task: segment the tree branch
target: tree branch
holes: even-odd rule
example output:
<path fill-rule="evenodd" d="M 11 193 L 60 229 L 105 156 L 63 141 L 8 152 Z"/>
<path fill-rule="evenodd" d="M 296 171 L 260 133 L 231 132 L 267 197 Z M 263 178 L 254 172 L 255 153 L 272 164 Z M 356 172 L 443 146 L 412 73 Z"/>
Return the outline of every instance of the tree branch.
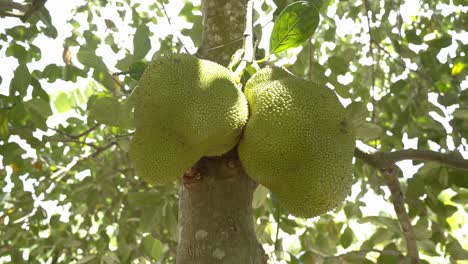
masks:
<path fill-rule="evenodd" d="M 354 156 L 362 160 L 366 163 L 377 169 L 385 169 L 390 168 L 397 162 L 404 160 L 408 160 L 431 161 L 439 163 L 445 165 L 451 166 L 459 169 L 468 170 L 468 161 L 456 153 L 441 153 L 433 151 L 427 150 L 407 149 L 390 152 L 377 152 L 370 154 L 363 151 L 356 147 L 354 151 Z"/>
<path fill-rule="evenodd" d="M 417 247 L 415 234 L 411 224 L 410 219 L 406 211 L 404 198 L 398 178 L 398 173 L 399 169 L 395 164 L 393 167 L 386 169 L 380 169 L 381 174 L 382 174 L 387 185 L 391 193 L 391 199 L 398 219 L 402 230 L 403 235 L 406 241 L 408 253 L 407 253 L 410 260 L 410 263 L 415 264 L 419 263 L 418 247 Z"/>
<path fill-rule="evenodd" d="M 397 173 L 399 169 L 395 164 L 396 162 L 404 160 L 409 160 L 432 161 L 458 168 L 468 170 L 468 160 L 463 159 L 462 157 L 453 153 L 446 154 L 427 150 L 420 150 L 408 149 L 389 152 L 377 152 L 370 154 L 366 153 L 358 148 L 355 148 L 354 156 L 362 160 L 366 163 L 379 170 L 383 177 L 391 193 L 391 199 L 407 245 L 408 256 L 411 263 L 417 264 L 419 261 L 418 248 L 416 242 L 416 238 L 407 212 L 405 208 L 405 203 L 398 178 Z"/>

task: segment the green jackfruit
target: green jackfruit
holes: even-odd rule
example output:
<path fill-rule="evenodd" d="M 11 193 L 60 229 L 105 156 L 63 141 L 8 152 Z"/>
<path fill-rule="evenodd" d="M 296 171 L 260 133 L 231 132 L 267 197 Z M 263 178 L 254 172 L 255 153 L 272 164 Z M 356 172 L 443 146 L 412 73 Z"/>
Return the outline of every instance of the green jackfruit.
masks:
<path fill-rule="evenodd" d="M 239 157 L 248 175 L 259 183 L 267 187 L 275 194 L 282 205 L 292 214 L 302 217 L 313 217 L 328 212 L 340 204 L 350 192 L 352 181 L 352 162 L 355 140 L 353 129 L 349 123 L 345 110 L 334 93 L 327 88 L 308 81 L 299 79 L 279 68 L 265 68 L 254 75 L 246 84 L 245 92 L 250 108 L 250 116 L 238 148 Z"/>
<path fill-rule="evenodd" d="M 231 72 L 223 66 L 210 61 L 198 59 L 190 55 L 177 54 L 163 57 L 155 61 L 145 69 L 134 95 L 135 109 L 134 115 L 136 128 L 136 133 L 131 143 L 130 156 L 135 165 L 138 174 L 147 182 L 159 184 L 170 182 L 181 176 L 198 160 L 204 156 L 215 156 L 223 154 L 231 149 L 237 144 L 242 130 L 248 118 L 248 108 L 246 98 L 238 88 Z"/>

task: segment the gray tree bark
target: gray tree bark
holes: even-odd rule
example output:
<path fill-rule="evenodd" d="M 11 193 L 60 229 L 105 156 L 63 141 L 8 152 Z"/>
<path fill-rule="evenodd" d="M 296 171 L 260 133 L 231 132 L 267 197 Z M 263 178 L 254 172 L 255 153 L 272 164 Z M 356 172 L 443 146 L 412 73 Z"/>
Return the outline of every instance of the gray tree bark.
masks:
<path fill-rule="evenodd" d="M 254 227 L 254 218 L 252 212 L 252 196 L 257 184 L 247 176 L 241 165 L 237 156 L 238 151 L 234 150 L 220 157 L 203 158 L 181 179 L 179 193 L 179 239 L 177 251 L 177 264 L 261 264 L 266 263 L 267 259 L 263 250 L 256 238 Z M 198 57 L 214 61 L 226 66 L 232 54 L 238 49 L 242 47 L 243 32 L 245 28 L 246 0 L 202 0 L 202 7 L 204 27 L 201 46 L 197 53 Z"/>

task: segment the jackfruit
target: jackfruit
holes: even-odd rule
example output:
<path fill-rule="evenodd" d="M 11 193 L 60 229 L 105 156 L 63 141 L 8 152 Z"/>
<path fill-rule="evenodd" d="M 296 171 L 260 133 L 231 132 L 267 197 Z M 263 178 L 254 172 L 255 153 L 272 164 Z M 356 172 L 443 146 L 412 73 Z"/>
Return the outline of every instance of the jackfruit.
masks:
<path fill-rule="evenodd" d="M 286 210 L 296 216 L 309 218 L 325 213 L 335 208 L 347 197 L 350 192 L 352 181 L 352 160 L 355 143 L 355 136 L 347 114 L 334 92 L 327 88 L 312 82 L 299 79 L 279 68 L 265 68 L 256 73 L 247 83 L 244 92 L 249 103 L 250 115 L 238 148 L 239 158 L 249 176 L 272 191 Z"/>
<path fill-rule="evenodd" d="M 216 63 L 200 59 L 190 55 L 174 54 L 157 59 L 146 68 L 140 79 L 139 85 L 134 94 L 135 109 L 134 114 L 136 133 L 131 143 L 130 150 L 130 156 L 139 175 L 149 183 L 163 184 L 174 180 L 180 176 L 203 156 L 215 156 L 223 154 L 233 148 L 238 142 L 242 130 L 246 123 L 248 116 L 248 108 L 246 98 L 237 86 L 233 74 L 226 68 Z"/>

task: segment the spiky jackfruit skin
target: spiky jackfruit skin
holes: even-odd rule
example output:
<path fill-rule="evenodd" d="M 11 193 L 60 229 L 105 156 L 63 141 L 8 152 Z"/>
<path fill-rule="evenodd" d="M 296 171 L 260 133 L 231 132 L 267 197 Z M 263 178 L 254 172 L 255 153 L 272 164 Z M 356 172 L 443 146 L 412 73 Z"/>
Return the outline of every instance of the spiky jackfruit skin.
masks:
<path fill-rule="evenodd" d="M 173 181 L 187 170 L 199 159 L 204 156 L 214 156 L 223 154 L 233 148 L 238 142 L 242 129 L 245 125 L 248 117 L 248 108 L 246 99 L 242 92 L 238 89 L 232 74 L 228 69 L 214 62 L 199 59 L 190 55 L 176 54 L 159 58 L 146 68 L 140 79 L 139 85 L 134 96 L 136 134 L 131 144 L 130 156 L 133 161 L 138 172 L 142 178 L 151 183 L 162 184 Z"/>
<path fill-rule="evenodd" d="M 313 217 L 328 212 L 340 204 L 350 192 L 352 181 L 352 160 L 355 143 L 355 138 L 346 116 L 345 110 L 334 93 L 328 89 L 311 82 L 299 79 L 280 69 L 267 68 L 260 71 L 249 80 L 246 86 L 245 91 L 250 108 L 250 117 L 238 147 L 239 157 L 248 175 L 259 183 L 270 189 L 278 198 L 281 204 L 291 213 L 300 217 Z"/>

